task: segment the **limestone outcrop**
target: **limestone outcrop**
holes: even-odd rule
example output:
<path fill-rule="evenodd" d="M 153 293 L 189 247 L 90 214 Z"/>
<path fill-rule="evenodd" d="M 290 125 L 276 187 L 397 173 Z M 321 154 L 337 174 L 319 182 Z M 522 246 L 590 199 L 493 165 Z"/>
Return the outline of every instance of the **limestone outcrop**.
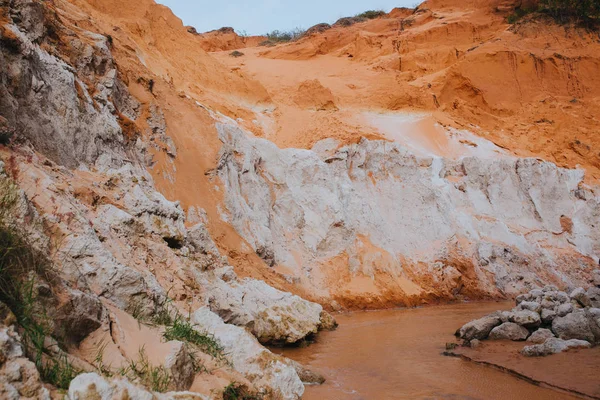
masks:
<path fill-rule="evenodd" d="M 310 150 L 280 149 L 264 139 L 252 138 L 235 124 L 223 122 L 217 126 L 223 145 L 217 173 L 225 187 L 229 221 L 258 254 L 270 254 L 270 262 L 288 267 L 287 279 L 296 281 L 327 299 L 342 300 L 349 290 L 355 296 L 368 295 L 376 303 L 402 299 L 405 303 L 432 290 L 438 297 L 453 298 L 460 296 L 515 296 L 529 285 L 542 286 L 551 282 L 563 288 L 586 284 L 597 261 L 600 236 L 592 227 L 599 223 L 599 199 L 582 185 L 583 171 L 560 169 L 549 162 L 501 156 L 494 158 L 467 157 L 457 161 L 438 157 L 420 157 L 398 143 L 364 140 L 357 144 L 338 147 L 335 141 L 319 142 Z M 569 230 L 562 228 L 566 220 L 572 221 Z"/>
<path fill-rule="evenodd" d="M 320 305 L 306 301 L 297 296 L 282 292 L 273 288 L 261 281 L 247 279 L 234 282 L 227 282 L 219 281 L 210 289 L 209 305 L 210 309 L 221 317 L 225 322 L 248 328 L 257 338 L 260 342 L 268 343 L 293 344 L 312 334 L 316 334 L 320 328 L 322 308 Z"/>

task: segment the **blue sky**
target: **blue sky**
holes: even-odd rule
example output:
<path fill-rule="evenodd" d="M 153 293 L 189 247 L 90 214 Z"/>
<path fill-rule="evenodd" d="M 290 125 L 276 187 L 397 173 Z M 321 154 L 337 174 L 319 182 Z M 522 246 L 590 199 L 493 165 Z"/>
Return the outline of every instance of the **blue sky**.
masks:
<path fill-rule="evenodd" d="M 245 32 L 250 35 L 262 34 L 274 30 L 289 30 L 297 27 L 306 29 L 320 22 L 333 22 L 341 17 L 354 15 L 363 11 L 373 9 L 381 9 L 388 11 L 395 7 L 411 7 L 421 2 L 417 0 L 282 0 L 223 0 L 219 1 L 195 0 L 156 0 L 170 7 L 177 16 L 183 20 L 186 25 L 193 25 L 200 33 L 226 26 L 234 27 L 238 32 Z"/>

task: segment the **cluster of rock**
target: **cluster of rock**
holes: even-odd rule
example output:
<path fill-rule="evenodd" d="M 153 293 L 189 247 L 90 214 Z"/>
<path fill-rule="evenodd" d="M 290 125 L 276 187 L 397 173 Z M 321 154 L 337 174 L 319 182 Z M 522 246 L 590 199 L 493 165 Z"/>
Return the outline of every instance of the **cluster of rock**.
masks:
<path fill-rule="evenodd" d="M 547 286 L 542 289 L 535 289 L 517 297 L 516 302 L 517 306 L 510 311 L 498 311 L 486 316 L 468 323 L 459 329 L 456 334 L 470 346 L 476 347 L 482 339 L 497 340 L 526 341 L 532 344 L 522 348 L 521 353 L 526 356 L 544 356 L 561 352 L 576 348 L 589 348 L 596 344 L 600 343 L 600 269 L 593 272 L 592 285 L 587 291 L 582 288 L 575 289 L 569 294 L 563 291 L 559 291 L 555 286 Z"/>

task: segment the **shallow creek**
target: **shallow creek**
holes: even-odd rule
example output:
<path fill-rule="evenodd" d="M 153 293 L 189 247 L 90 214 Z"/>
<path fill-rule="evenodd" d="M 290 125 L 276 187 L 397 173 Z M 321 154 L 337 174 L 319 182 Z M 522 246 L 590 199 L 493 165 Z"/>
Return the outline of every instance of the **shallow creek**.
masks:
<path fill-rule="evenodd" d="M 463 324 L 498 309 L 511 309 L 512 303 L 473 303 L 412 309 L 349 313 L 335 316 L 340 325 L 336 331 L 320 333 L 315 344 L 305 348 L 277 349 L 272 350 L 298 361 L 327 377 L 327 382 L 321 386 L 307 386 L 303 399 L 338 400 L 437 399 L 573 399 L 570 395 L 534 385 L 493 368 L 442 355 L 446 342 L 453 341 L 453 332 Z"/>

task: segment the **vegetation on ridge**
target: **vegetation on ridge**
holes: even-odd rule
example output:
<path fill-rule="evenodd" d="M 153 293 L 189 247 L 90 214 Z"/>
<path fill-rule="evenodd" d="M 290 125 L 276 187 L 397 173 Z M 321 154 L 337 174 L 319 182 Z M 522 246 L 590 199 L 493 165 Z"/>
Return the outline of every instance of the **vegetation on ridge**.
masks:
<path fill-rule="evenodd" d="M 600 0 L 539 0 L 537 3 L 529 6 L 517 8 L 508 18 L 508 23 L 515 23 L 525 16 L 532 14 L 547 15 L 553 18 L 556 22 L 561 24 L 574 23 L 589 28 L 598 28 L 600 21 Z"/>

